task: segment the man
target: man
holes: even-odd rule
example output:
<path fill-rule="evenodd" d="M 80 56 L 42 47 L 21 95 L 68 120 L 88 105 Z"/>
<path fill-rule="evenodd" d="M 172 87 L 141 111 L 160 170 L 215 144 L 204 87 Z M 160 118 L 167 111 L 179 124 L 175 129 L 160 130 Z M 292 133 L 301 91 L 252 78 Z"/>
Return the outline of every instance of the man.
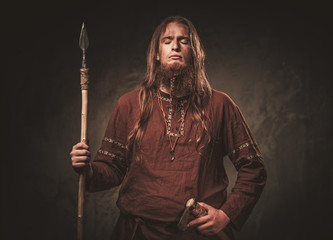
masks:
<path fill-rule="evenodd" d="M 101 191 L 122 184 L 117 203 L 121 213 L 113 233 L 113 239 L 218 239 L 216 233 L 223 231 L 233 240 L 232 227 L 239 231 L 258 199 L 266 182 L 266 173 L 263 161 L 254 139 L 240 111 L 233 101 L 224 93 L 211 89 L 206 77 L 204 63 L 205 55 L 195 28 L 189 20 L 177 16 L 165 19 L 155 30 L 147 53 L 147 71 L 145 80 L 140 88 L 122 96 L 115 106 L 103 139 L 101 147 L 93 162 L 89 162 L 89 146 L 83 143 L 76 144 L 71 152 L 73 168 L 79 171 L 87 171 L 87 190 L 92 191 Z M 178 230 L 177 225 L 186 203 L 189 198 L 195 198 L 209 211 L 207 215 L 196 219 L 192 218 L 186 231 Z M 229 182 L 223 165 L 223 158 L 227 154 L 238 171 L 238 177 L 231 194 L 227 197 L 226 190 Z"/>

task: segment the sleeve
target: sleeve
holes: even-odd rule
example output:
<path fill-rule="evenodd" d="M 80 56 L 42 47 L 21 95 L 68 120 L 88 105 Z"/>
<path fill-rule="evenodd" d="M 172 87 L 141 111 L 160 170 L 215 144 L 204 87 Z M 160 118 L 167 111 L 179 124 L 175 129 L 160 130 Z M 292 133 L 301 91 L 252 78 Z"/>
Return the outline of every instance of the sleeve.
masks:
<path fill-rule="evenodd" d="M 229 217 L 232 225 L 236 230 L 240 230 L 253 209 L 261 194 L 265 185 L 267 176 L 265 167 L 262 156 L 260 152 L 249 128 L 242 114 L 236 105 L 232 104 L 231 108 L 229 108 L 229 113 L 230 117 L 226 122 L 224 129 L 224 148 L 225 154 L 227 154 L 238 172 L 236 183 L 226 201 L 221 208 Z"/>
<path fill-rule="evenodd" d="M 126 154 L 127 128 L 127 121 L 126 121 L 128 113 L 126 105 L 120 99 L 115 106 L 107 127 L 101 146 L 91 164 L 93 175 L 87 180 L 86 185 L 87 190 L 91 192 L 106 190 L 116 186 L 120 185 L 127 171 Z"/>

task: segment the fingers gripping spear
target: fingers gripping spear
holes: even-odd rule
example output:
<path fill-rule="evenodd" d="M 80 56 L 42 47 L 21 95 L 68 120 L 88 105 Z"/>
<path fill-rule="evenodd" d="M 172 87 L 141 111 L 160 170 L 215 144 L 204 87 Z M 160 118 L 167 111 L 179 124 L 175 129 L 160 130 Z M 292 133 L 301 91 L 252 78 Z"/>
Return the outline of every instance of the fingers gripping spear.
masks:
<path fill-rule="evenodd" d="M 86 65 L 86 49 L 88 48 L 89 44 L 87 32 L 84 23 L 82 23 L 81 33 L 80 34 L 79 45 L 82 50 L 83 55 L 82 58 L 82 65 L 80 70 L 81 76 L 81 86 L 82 100 L 81 121 L 81 142 L 87 142 L 87 123 L 88 101 L 88 69 Z M 84 203 L 85 181 L 85 176 L 86 178 L 85 172 L 79 173 L 79 179 L 78 202 L 78 213 L 77 232 L 78 240 L 83 240 L 83 207 Z"/>

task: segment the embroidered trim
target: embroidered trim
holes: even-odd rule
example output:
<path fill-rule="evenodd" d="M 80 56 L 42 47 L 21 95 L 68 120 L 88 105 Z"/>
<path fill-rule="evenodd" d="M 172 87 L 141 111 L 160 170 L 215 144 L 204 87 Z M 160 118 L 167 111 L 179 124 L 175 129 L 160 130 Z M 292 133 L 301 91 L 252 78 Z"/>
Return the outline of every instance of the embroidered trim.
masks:
<path fill-rule="evenodd" d="M 167 130 L 166 135 L 177 137 L 178 137 L 179 134 L 180 137 L 184 137 L 184 122 L 182 123 L 180 127 L 180 132 L 178 133 L 180 134 L 171 132 L 172 119 L 172 115 L 173 109 L 169 107 L 168 111 L 167 122 Z M 185 111 L 184 106 L 187 102 L 189 100 L 185 99 L 180 101 L 179 100 L 179 105 L 181 109 L 180 108 L 181 113 L 181 117 L 183 117 L 185 115 Z M 171 98 L 168 98 L 160 96 L 157 93 L 156 96 L 160 99 L 164 101 L 171 102 Z"/>
<path fill-rule="evenodd" d="M 246 158 L 250 160 L 251 159 L 256 158 L 262 156 L 259 154 L 253 154 L 255 155 L 250 155 Z"/>
<path fill-rule="evenodd" d="M 180 127 L 180 129 L 179 133 L 180 134 L 171 132 L 172 119 L 172 115 L 173 109 L 169 107 L 168 117 L 167 122 L 167 130 L 166 135 L 175 136 L 173 137 L 178 137 L 178 134 L 180 137 L 184 137 L 184 129 L 185 121 L 183 121 Z M 185 114 L 184 104 L 185 104 L 187 100 L 183 100 L 180 104 L 179 107 L 180 105 L 181 118 L 183 118 Z"/>
<path fill-rule="evenodd" d="M 247 142 L 243 144 L 233 150 L 232 150 L 231 154 L 236 154 L 234 153 L 238 152 L 247 147 L 249 147 L 256 144 L 252 142 Z"/>
<path fill-rule="evenodd" d="M 110 138 L 106 137 L 105 136 L 103 140 L 114 144 L 121 148 L 126 149 L 126 146 L 121 143 L 114 140 Z"/>
<path fill-rule="evenodd" d="M 112 158 L 117 159 L 123 162 L 125 162 L 125 159 L 124 158 L 117 155 L 113 153 L 100 149 L 99 148 L 98 153 L 99 153 Z"/>
<path fill-rule="evenodd" d="M 157 94 L 157 97 L 164 101 L 171 102 L 171 98 L 167 98 L 162 96 L 158 96 Z M 179 101 L 180 106 L 181 105 L 184 105 L 187 101 L 187 99 L 186 99 Z"/>
<path fill-rule="evenodd" d="M 250 155 L 244 158 L 242 158 L 237 162 L 232 161 L 237 170 L 238 171 L 242 165 L 246 163 L 246 160 L 245 159 L 249 160 L 262 156 L 259 154 L 252 154 L 254 155 Z"/>
<path fill-rule="evenodd" d="M 171 99 L 170 98 L 166 98 L 161 96 L 158 96 L 161 100 L 169 102 L 171 102 Z"/>

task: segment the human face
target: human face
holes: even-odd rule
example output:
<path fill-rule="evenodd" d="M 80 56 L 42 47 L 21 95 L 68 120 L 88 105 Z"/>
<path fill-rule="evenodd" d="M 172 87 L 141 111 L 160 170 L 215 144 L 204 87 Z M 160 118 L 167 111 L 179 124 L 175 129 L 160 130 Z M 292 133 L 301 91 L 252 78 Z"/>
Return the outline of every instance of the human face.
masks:
<path fill-rule="evenodd" d="M 170 66 L 176 63 L 183 66 L 188 66 L 191 62 L 191 52 L 189 31 L 188 27 L 182 24 L 171 22 L 167 26 L 165 31 L 161 35 L 159 41 L 159 51 L 157 54 L 157 61 L 160 61 L 161 65 Z"/>

